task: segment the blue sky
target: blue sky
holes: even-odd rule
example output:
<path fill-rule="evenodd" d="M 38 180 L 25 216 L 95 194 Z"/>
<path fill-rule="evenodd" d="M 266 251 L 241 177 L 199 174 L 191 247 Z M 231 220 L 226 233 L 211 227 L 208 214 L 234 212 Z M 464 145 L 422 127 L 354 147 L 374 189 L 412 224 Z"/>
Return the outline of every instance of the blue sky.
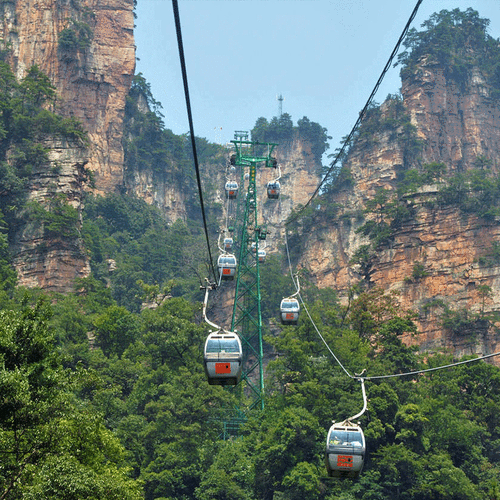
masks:
<path fill-rule="evenodd" d="M 329 154 L 338 146 L 341 138 L 349 133 L 372 90 L 416 4 L 416 0 L 178 0 L 195 134 L 212 142 L 225 143 L 232 140 L 235 130 L 250 130 L 261 115 L 269 120 L 279 113 L 278 94 L 283 96 L 282 111 L 290 114 L 294 123 L 304 116 L 326 128 L 331 137 Z M 151 86 L 154 98 L 162 104 L 165 126 L 179 135 L 189 130 L 171 0 L 137 0 L 135 38 L 138 58 L 136 72 L 141 72 Z M 445 9 L 473 7 L 484 18 L 490 19 L 490 36 L 500 38 L 500 15 L 499 0 L 424 0 L 412 26 L 418 28 L 433 13 Z M 381 103 L 388 94 L 400 89 L 399 70 L 397 66 L 388 72 L 375 100 Z"/>

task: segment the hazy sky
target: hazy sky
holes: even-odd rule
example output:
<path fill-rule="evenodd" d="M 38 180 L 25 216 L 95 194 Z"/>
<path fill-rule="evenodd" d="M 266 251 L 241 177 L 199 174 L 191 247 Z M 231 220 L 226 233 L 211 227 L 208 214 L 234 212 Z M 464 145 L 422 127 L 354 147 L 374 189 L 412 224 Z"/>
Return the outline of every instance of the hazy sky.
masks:
<path fill-rule="evenodd" d="M 234 130 L 250 130 L 260 116 L 270 119 L 279 114 L 278 94 L 283 96 L 282 111 L 291 115 L 294 124 L 304 116 L 326 128 L 331 137 L 329 154 L 337 147 L 341 138 L 349 133 L 371 92 L 416 4 L 416 0 L 178 0 L 195 134 L 212 142 L 224 143 L 233 140 Z M 154 98 L 162 104 L 165 126 L 179 135 L 189 130 L 171 0 L 137 0 L 135 38 L 138 58 L 136 72 L 141 72 L 151 87 Z M 424 0 L 412 26 L 418 28 L 434 11 L 473 8 L 490 21 L 489 34 L 496 38 L 500 38 L 500 0 Z M 375 99 L 379 104 L 389 94 L 400 89 L 399 66 L 389 71 Z"/>

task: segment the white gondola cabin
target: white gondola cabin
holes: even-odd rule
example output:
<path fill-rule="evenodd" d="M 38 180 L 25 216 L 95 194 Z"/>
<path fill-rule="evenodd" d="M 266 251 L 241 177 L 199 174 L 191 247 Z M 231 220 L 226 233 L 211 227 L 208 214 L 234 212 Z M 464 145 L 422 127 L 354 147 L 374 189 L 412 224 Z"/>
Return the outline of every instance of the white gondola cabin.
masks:
<path fill-rule="evenodd" d="M 261 264 L 265 262 L 266 258 L 266 251 L 264 250 L 259 249 L 258 252 L 258 259 Z"/>
<path fill-rule="evenodd" d="M 226 197 L 230 199 L 236 199 L 238 194 L 238 183 L 235 181 L 227 181 L 225 185 L 225 187 Z"/>
<path fill-rule="evenodd" d="M 237 333 L 219 331 L 210 333 L 206 340 L 204 350 L 204 367 L 207 378 L 210 385 L 237 385 L 241 379 L 242 367 L 242 345 Z"/>
<path fill-rule="evenodd" d="M 219 256 L 217 265 L 219 270 L 220 275 L 223 280 L 233 280 L 235 276 L 236 272 L 237 263 L 236 258 L 233 254 L 226 253 Z"/>
<path fill-rule="evenodd" d="M 267 195 L 269 199 L 278 199 L 280 194 L 280 182 L 278 181 L 272 181 L 274 182 L 269 182 L 267 185 Z"/>
<path fill-rule="evenodd" d="M 234 244 L 233 238 L 228 237 L 223 239 L 223 245 L 224 251 L 229 253 L 232 251 L 233 247 L 233 242 Z"/>
<path fill-rule="evenodd" d="M 281 301 L 280 308 L 281 322 L 285 325 L 297 325 L 299 317 L 300 310 L 300 306 L 298 300 L 294 298 L 285 298 Z"/>
<path fill-rule="evenodd" d="M 366 447 L 364 435 L 360 426 L 344 422 L 341 424 L 333 424 L 328 432 L 325 453 L 325 463 L 329 477 L 338 477 L 357 478 L 363 469 L 366 451 Z"/>

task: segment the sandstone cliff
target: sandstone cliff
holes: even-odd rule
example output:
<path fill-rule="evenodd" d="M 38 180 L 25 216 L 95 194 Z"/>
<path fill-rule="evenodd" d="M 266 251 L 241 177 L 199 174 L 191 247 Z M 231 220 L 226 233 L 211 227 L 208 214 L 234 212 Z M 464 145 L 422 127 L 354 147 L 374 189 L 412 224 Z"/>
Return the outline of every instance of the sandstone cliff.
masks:
<path fill-rule="evenodd" d="M 89 277 L 90 267 L 87 254 L 82 241 L 77 235 L 81 228 L 81 212 L 86 160 L 85 150 L 80 147 L 65 140 L 60 139 L 45 142 L 44 146 L 49 149 L 49 165 L 45 165 L 33 171 L 26 189 L 28 193 L 28 202 L 34 201 L 48 207 L 57 194 L 61 194 L 71 207 L 76 209 L 79 215 L 75 235 L 70 238 L 63 234 L 47 236 L 42 223 L 25 219 L 25 223 L 15 232 L 11 244 L 14 266 L 18 273 L 19 285 L 27 287 L 39 287 L 45 290 L 62 293 L 72 291 L 75 279 Z"/>
<path fill-rule="evenodd" d="M 135 69 L 135 50 L 133 34 L 133 0 L 86 0 L 82 1 L 60 0 L 29 0 L 25 2 L 7 0 L 0 3 L 0 34 L 7 60 L 20 81 L 30 67 L 36 65 L 49 77 L 57 92 L 58 98 L 56 109 L 62 115 L 75 117 L 82 122 L 90 140 L 88 150 L 84 151 L 81 145 L 68 144 L 55 138 L 44 145 L 51 150 L 48 164 L 34 174 L 28 185 L 27 199 L 46 204 L 60 194 L 64 195 L 74 208 L 81 212 L 84 167 L 94 172 L 95 188 L 98 193 L 112 192 L 123 185 L 123 149 L 122 142 L 125 101 Z M 72 290 L 74 278 L 88 276 L 90 271 L 88 257 L 79 237 L 47 239 L 42 228 L 28 222 L 24 227 L 17 228 L 12 238 L 14 261 L 21 285 L 36 286 L 60 292 Z"/>
<path fill-rule="evenodd" d="M 337 207 L 338 213 L 326 222 L 320 213 L 315 219 L 316 231 L 308 234 L 301 261 L 303 266 L 308 269 L 319 287 L 335 287 L 344 298 L 349 288 L 360 281 L 371 287 L 378 286 L 387 291 L 395 290 L 402 308 L 418 312 L 419 336 L 405 339 L 406 343 L 418 343 L 425 351 L 448 348 L 457 355 L 475 353 L 486 354 L 500 350 L 500 337 L 495 321 L 482 321 L 490 314 L 500 312 L 500 267 L 496 261 L 487 258 L 500 240 L 500 224 L 497 217 L 486 218 L 463 212 L 458 206 L 439 204 L 438 190 L 447 183 L 445 177 L 403 196 L 397 196 L 396 191 L 406 171 L 434 162 L 445 164 L 448 178 L 456 172 L 465 172 L 477 167 L 479 158 L 495 176 L 499 174 L 500 130 L 500 104 L 493 98 L 482 72 L 476 67 L 471 70 L 465 83 L 447 76 L 442 67 L 422 59 L 416 72 L 407 72 L 402 83 L 403 104 L 416 133 L 412 139 L 405 135 L 404 126 L 383 126 L 394 121 L 394 102 L 388 100 L 380 107 L 377 127 L 359 135 L 343 167 L 352 176 L 349 183 L 336 186 L 322 203 Z M 397 225 L 392 218 L 392 236 L 377 246 L 359 229 L 369 220 L 380 222 L 381 212 L 366 210 L 381 191 L 394 198 L 409 214 Z M 468 318 L 463 328 L 453 329 L 443 321 L 447 314 Z M 419 146 L 418 154 L 409 155 L 412 143 Z M 360 262 L 359 254 L 366 250 L 364 261 Z"/>
<path fill-rule="evenodd" d="M 84 0 L 76 2 L 69 0 L 31 0 L 21 1 L 5 1 L 0 4 L 0 38 L 11 45 L 8 59 L 18 78 L 22 78 L 29 67 L 36 65 L 48 76 L 56 88 L 59 97 L 60 112 L 69 116 L 74 116 L 81 120 L 89 134 L 91 145 L 87 167 L 96 173 L 96 190 L 103 193 L 112 191 L 123 182 L 123 152 L 122 141 L 125 101 L 135 69 L 135 60 L 133 0 Z M 65 30 L 71 43 L 60 44 L 60 35 Z"/>

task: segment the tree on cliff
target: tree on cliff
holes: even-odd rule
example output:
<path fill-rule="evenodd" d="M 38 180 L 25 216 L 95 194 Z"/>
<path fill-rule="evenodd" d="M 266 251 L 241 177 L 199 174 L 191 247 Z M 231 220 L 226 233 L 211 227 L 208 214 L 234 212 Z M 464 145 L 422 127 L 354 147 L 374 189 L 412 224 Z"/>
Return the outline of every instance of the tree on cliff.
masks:
<path fill-rule="evenodd" d="M 297 121 L 297 126 L 294 126 L 291 116 L 287 113 L 283 113 L 280 117 L 273 117 L 269 123 L 266 118 L 262 117 L 258 118 L 251 132 L 252 140 L 262 142 L 273 142 L 282 143 L 291 141 L 296 133 L 302 140 L 307 141 L 311 146 L 311 150 L 316 160 L 320 161 L 323 154 L 329 147 L 328 140 L 332 138 L 327 135 L 327 129 L 315 122 L 312 122 L 305 116 Z"/>
<path fill-rule="evenodd" d="M 497 40 L 490 36 L 487 31 L 490 21 L 479 17 L 478 12 L 469 7 L 464 13 L 457 8 L 451 11 L 443 10 L 430 16 L 428 20 L 421 24 L 424 30 L 418 32 L 414 27 L 409 31 L 403 44 L 407 49 L 398 56 L 398 64 L 402 64 L 402 75 L 415 70 L 417 63 L 427 56 L 429 63 L 438 64 L 443 67 L 447 75 L 454 78 L 459 82 L 464 82 L 473 66 L 479 66 L 494 89 L 496 98 L 500 96 L 500 48 Z"/>

